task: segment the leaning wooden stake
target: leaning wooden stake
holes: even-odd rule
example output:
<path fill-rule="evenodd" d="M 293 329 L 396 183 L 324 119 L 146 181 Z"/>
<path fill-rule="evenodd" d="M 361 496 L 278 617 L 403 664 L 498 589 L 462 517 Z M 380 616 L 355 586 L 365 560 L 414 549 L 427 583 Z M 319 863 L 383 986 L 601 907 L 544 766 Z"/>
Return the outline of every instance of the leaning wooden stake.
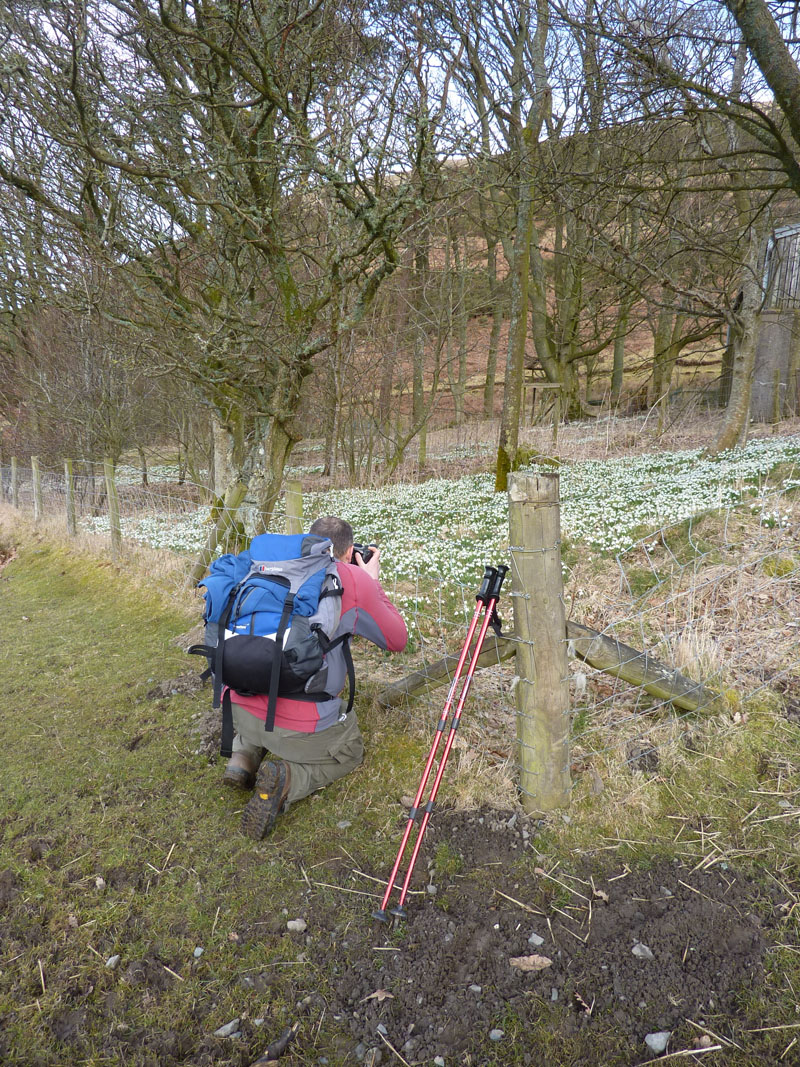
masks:
<path fill-rule="evenodd" d="M 518 746 L 520 762 L 520 786 L 523 808 L 530 813 L 548 811 L 569 805 L 571 789 L 569 750 L 569 683 L 560 549 L 559 474 L 553 473 L 535 475 L 516 473 L 509 480 L 509 525 L 518 683 L 516 689 Z"/>
<path fill-rule="evenodd" d="M 568 620 L 566 624 L 566 636 L 576 657 L 595 669 L 619 678 L 634 686 L 639 686 L 655 698 L 672 704 L 684 711 L 717 710 L 722 700 L 718 693 L 670 668 L 646 652 L 640 651 L 586 626 Z M 379 695 L 378 702 L 383 707 L 392 707 L 451 682 L 458 657 L 447 656 L 424 667 L 390 686 Z M 516 642 L 512 639 L 498 639 L 489 634 L 477 663 L 477 667 L 488 667 L 510 658 L 516 654 Z"/>

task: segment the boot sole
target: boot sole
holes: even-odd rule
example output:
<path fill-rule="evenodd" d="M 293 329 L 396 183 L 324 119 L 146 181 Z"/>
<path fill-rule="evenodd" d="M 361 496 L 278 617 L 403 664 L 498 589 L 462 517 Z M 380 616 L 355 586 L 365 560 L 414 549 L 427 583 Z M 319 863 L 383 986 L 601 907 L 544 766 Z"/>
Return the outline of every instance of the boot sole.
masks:
<path fill-rule="evenodd" d="M 254 794 L 243 810 L 241 827 L 244 834 L 252 839 L 261 840 L 272 831 L 285 799 L 285 789 L 287 778 L 287 768 L 283 762 L 274 763 L 270 762 L 262 765 L 257 775 Z"/>

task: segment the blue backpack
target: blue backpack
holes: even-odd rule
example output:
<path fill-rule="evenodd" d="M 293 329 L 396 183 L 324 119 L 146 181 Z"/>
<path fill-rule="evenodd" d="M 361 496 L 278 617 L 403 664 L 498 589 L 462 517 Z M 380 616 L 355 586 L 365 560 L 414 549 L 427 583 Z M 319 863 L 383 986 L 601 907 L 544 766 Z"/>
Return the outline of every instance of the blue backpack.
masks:
<path fill-rule="evenodd" d="M 221 755 L 230 757 L 233 732 L 230 690 L 246 695 L 268 695 L 265 731 L 273 730 L 277 697 L 322 701 L 337 696 L 327 692 L 326 654 L 341 643 L 345 654 L 350 690 L 347 714 L 351 710 L 354 696 L 354 675 L 347 634 L 332 640 L 340 621 L 342 589 L 330 540 L 310 534 L 291 535 L 263 534 L 255 537 L 248 548 L 236 555 L 227 554 L 214 561 L 198 586 L 205 589 L 205 644 L 191 646 L 188 653 L 206 655 L 214 682 L 214 707 L 222 706 Z"/>

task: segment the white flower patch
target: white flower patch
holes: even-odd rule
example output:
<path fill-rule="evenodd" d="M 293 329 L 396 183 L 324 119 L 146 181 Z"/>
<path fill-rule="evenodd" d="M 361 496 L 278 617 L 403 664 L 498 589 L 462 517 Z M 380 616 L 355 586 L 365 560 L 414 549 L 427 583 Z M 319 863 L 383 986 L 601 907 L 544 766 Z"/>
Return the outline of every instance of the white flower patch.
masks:
<path fill-rule="evenodd" d="M 339 514 L 352 524 L 357 542 L 377 542 L 383 550 L 382 580 L 407 616 L 414 614 L 441 620 L 452 615 L 471 615 L 485 565 L 509 562 L 507 494 L 494 492 L 494 474 L 478 474 L 455 480 L 435 479 L 416 485 L 404 484 L 361 490 L 336 490 L 304 494 L 304 512 L 308 524 L 320 515 Z M 648 454 L 611 460 L 575 463 L 560 469 L 562 535 L 593 549 L 613 554 L 631 548 L 643 529 L 655 530 L 703 512 L 738 504 L 750 495 L 763 523 L 782 525 L 789 520 L 775 503 L 777 492 L 800 489 L 800 438 L 761 439 L 712 459 L 703 457 L 699 450 Z M 162 548 L 193 554 L 203 546 L 208 528 L 209 509 L 203 506 L 188 516 L 159 515 L 146 519 L 122 520 L 123 536 Z M 779 464 L 796 464 L 780 487 L 764 490 L 765 479 Z M 85 528 L 108 532 L 108 518 L 85 520 Z M 274 529 L 283 530 L 282 511 L 276 509 Z"/>

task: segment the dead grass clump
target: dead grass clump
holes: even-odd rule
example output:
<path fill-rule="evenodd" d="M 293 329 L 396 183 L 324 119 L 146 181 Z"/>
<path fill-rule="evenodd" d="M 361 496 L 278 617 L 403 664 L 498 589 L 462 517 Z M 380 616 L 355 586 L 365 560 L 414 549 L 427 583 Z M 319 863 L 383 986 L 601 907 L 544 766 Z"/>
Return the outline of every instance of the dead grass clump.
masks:
<path fill-rule="evenodd" d="M 173 552 L 151 548 L 124 540 L 118 553 L 113 555 L 110 535 L 80 532 L 74 538 L 68 534 L 63 519 L 46 516 L 36 523 L 27 515 L 4 503 L 0 503 L 0 531 L 8 531 L 6 537 L 15 544 L 28 544 L 34 541 L 47 542 L 58 546 L 72 555 L 103 562 L 124 574 L 136 587 L 162 594 L 177 605 L 182 605 L 188 610 L 201 611 L 197 593 L 187 585 L 186 559 Z"/>

